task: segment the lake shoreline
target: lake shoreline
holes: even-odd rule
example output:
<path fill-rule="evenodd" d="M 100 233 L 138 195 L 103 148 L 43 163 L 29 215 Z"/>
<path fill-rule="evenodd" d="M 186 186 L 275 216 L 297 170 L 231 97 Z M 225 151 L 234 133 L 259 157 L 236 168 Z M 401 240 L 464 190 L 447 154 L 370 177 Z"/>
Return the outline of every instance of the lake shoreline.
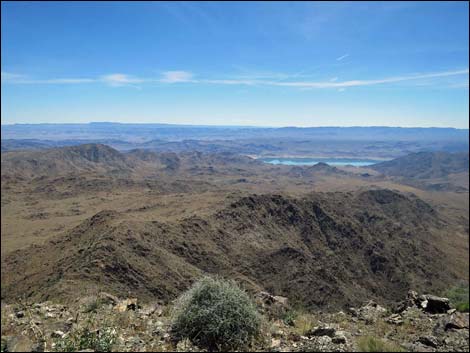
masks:
<path fill-rule="evenodd" d="M 342 158 L 316 157 L 318 158 L 306 157 L 264 157 L 256 159 L 265 163 L 275 165 L 303 166 L 311 166 L 315 165 L 319 163 L 325 163 L 332 166 L 349 166 L 364 167 L 382 162 L 384 160 L 365 158 Z"/>

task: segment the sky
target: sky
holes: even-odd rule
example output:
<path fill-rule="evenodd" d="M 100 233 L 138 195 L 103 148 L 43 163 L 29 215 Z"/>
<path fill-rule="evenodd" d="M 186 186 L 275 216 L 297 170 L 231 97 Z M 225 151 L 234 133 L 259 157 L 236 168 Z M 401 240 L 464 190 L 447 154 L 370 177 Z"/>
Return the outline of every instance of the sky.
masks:
<path fill-rule="evenodd" d="M 224 125 L 285 126 L 396 126 L 469 128 L 469 2 L 102 2 L 1 2 L 1 124 L 24 123 L 83 123 L 96 121 Z"/>

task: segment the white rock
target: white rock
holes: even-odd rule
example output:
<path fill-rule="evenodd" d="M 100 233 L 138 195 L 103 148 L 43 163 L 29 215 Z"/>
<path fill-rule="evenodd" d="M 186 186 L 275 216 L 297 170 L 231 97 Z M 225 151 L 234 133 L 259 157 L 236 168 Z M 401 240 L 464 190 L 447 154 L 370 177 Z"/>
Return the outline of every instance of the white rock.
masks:
<path fill-rule="evenodd" d="M 65 334 L 65 333 L 59 330 L 58 330 L 51 332 L 51 337 L 54 338 L 63 338 Z"/>

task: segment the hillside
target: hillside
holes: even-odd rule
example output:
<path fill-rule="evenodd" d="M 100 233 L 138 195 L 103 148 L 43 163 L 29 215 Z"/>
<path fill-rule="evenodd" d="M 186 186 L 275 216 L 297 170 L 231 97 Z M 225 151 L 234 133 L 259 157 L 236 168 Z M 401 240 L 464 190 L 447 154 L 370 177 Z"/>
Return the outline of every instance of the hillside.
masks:
<path fill-rule="evenodd" d="M 469 172 L 469 153 L 426 152 L 421 152 L 404 156 L 393 160 L 380 163 L 370 166 L 370 168 L 389 176 L 397 176 L 409 178 L 423 179 L 438 178 L 444 177 L 454 173 Z"/>
<path fill-rule="evenodd" d="M 264 289 L 279 295 L 285 295 L 307 307 L 337 308 L 360 303 L 367 297 L 390 301 L 405 294 L 408 289 L 441 289 L 458 279 L 458 273 L 439 245 L 449 233 L 446 224 L 432 207 L 418 199 L 387 190 L 372 190 L 353 193 L 316 193 L 300 198 L 278 195 L 253 195 L 239 199 L 205 217 L 191 217 L 175 222 L 145 221 L 136 220 L 114 211 L 103 211 L 88 219 L 70 231 L 54 238 L 43 246 L 34 246 L 13 252 L 2 259 L 2 299 L 8 302 L 21 296 L 44 300 L 55 298 L 71 299 L 81 292 L 98 288 L 119 295 L 129 293 L 145 300 L 159 299 L 168 300 L 173 298 L 189 285 L 194 278 L 203 273 L 218 273 L 239 279 L 255 290 Z"/>
<path fill-rule="evenodd" d="M 108 146 L 99 144 L 85 144 L 83 145 L 48 149 L 36 151 L 22 151 L 6 152 L 1 154 L 2 175 L 19 175 L 23 177 L 33 177 L 47 175 L 63 175 L 73 173 L 93 172 L 117 174 L 129 172 L 132 166 L 121 153 Z"/>
<path fill-rule="evenodd" d="M 172 174 L 176 172 L 182 174 L 186 173 L 191 175 L 204 173 L 208 174 L 234 172 L 240 172 L 240 168 L 260 167 L 264 164 L 248 157 L 240 156 L 229 152 L 215 154 L 196 152 L 187 152 L 178 154 L 171 152 L 158 152 L 140 149 L 136 149 L 125 152 L 121 152 L 109 146 L 100 144 L 84 144 L 80 145 L 46 149 L 35 151 L 11 151 L 2 153 L 2 175 L 10 178 L 18 176 L 24 178 L 53 177 L 69 175 L 77 176 L 83 174 L 97 174 L 112 177 L 153 177 L 157 173 Z"/>

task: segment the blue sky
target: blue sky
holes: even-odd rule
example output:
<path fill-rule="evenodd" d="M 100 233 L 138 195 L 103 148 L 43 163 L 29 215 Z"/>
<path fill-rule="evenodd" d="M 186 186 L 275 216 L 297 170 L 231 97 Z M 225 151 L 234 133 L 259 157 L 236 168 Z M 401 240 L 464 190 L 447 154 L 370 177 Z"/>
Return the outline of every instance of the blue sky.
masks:
<path fill-rule="evenodd" d="M 272 126 L 438 126 L 468 128 L 469 92 L 469 27 L 468 2 L 264 2 L 256 3 L 204 2 L 102 2 L 52 3 L 2 2 L 1 23 L 2 123 L 79 122 L 99 121 Z"/>

